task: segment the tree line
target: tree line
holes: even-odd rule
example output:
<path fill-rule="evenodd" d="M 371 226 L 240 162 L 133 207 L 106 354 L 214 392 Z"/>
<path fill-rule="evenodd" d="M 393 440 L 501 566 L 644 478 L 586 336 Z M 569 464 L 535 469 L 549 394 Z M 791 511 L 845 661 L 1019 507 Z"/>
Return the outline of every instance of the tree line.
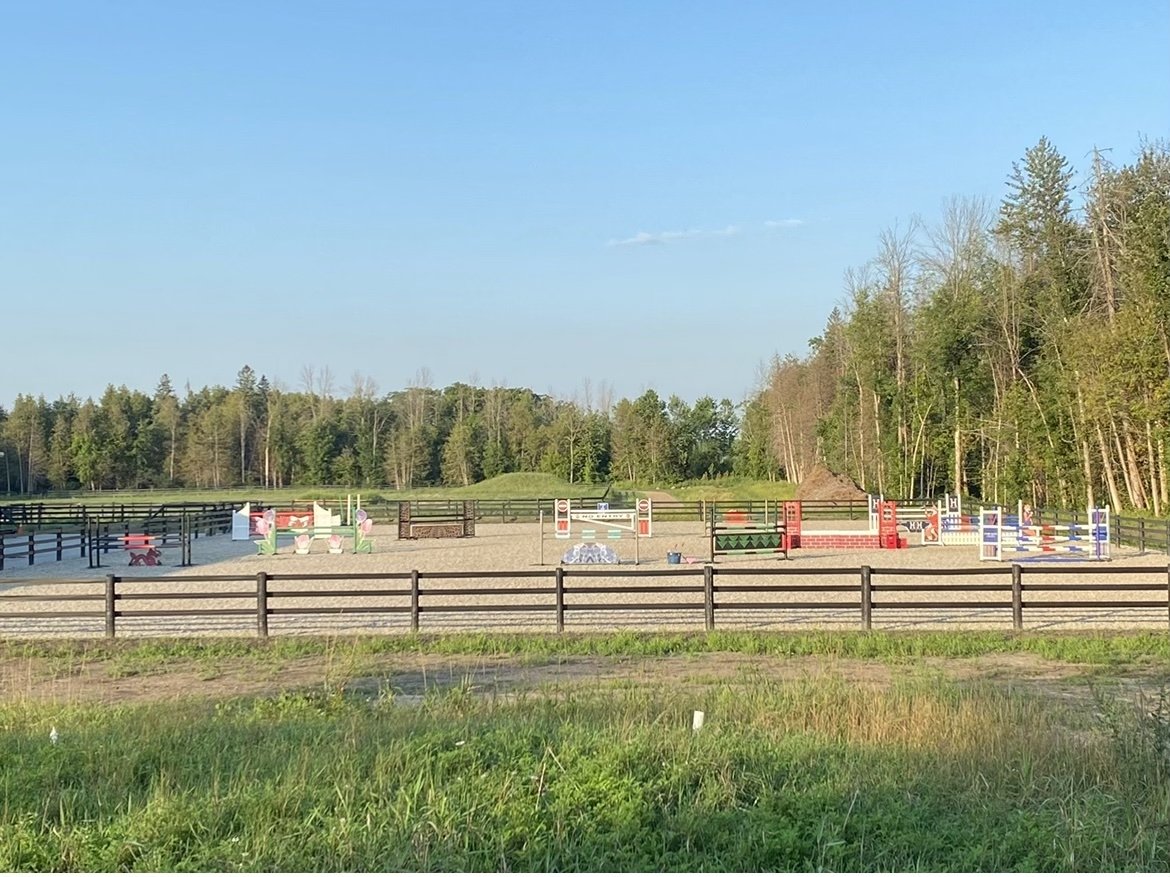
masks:
<path fill-rule="evenodd" d="M 381 395 L 371 379 L 356 375 L 346 394 L 335 393 L 329 370 L 304 369 L 301 390 L 283 390 L 245 364 L 233 387 L 213 386 L 179 395 L 164 374 L 152 394 L 110 385 L 98 401 L 70 396 L 50 403 L 30 395 L 18 396 L 9 413 L 0 407 L 0 449 L 6 453 L 2 487 L 16 493 L 37 493 L 45 490 L 320 485 L 410 488 L 437 485 L 466 485 L 507 472 L 548 472 L 575 483 L 616 479 L 663 483 L 750 470 L 754 452 L 740 435 L 740 413 L 730 401 L 701 397 L 692 406 L 676 396 L 663 400 L 653 389 L 632 400 L 594 404 L 587 387 L 584 400 L 563 400 L 522 388 L 480 387 L 459 383 L 435 390 L 424 371 L 408 388 Z"/>
<path fill-rule="evenodd" d="M 1003 504 L 1025 499 L 1036 505 L 1108 505 L 1162 512 L 1168 508 L 1170 416 L 1170 155 L 1164 143 L 1146 143 L 1129 164 L 1113 164 L 1102 151 L 1093 152 L 1082 180 L 1048 139 L 1042 139 L 1012 166 L 1004 198 L 995 207 L 980 199 L 951 199 L 933 226 L 917 220 L 882 231 L 872 260 L 846 273 L 843 299 L 805 355 L 776 358 L 745 416 L 758 417 L 781 469 L 796 481 L 818 460 L 848 474 L 869 491 L 895 496 L 934 496 L 946 490 Z"/>

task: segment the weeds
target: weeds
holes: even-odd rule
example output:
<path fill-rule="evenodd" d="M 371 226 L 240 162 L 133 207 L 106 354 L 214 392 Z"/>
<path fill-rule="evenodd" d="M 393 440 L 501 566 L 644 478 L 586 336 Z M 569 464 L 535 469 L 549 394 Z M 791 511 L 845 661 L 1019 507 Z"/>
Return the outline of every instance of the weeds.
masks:
<path fill-rule="evenodd" d="M 505 700 L 472 689 L 471 679 L 408 708 L 391 697 L 350 697 L 337 685 L 265 699 L 110 708 L 24 704 L 0 707 L 0 785 L 0 865 L 4 870 L 309 871 L 441 870 L 640 871 L 706 870 L 1165 871 L 1170 865 L 1164 834 L 1170 815 L 1166 753 L 1166 691 L 1136 706 L 1099 690 L 1095 724 L 1088 730 L 1076 707 L 981 686 L 958 686 L 933 678 L 908 679 L 887 690 L 871 690 L 830 677 L 789 683 L 757 678 L 733 689 L 680 693 L 657 689 L 566 689 Z M 701 733 L 689 728 L 696 707 L 708 715 Z M 50 723 L 62 731 L 58 746 L 47 739 Z M 349 658 L 338 646 L 338 668 Z"/>
<path fill-rule="evenodd" d="M 131 641 L 0 641 L 0 657 L 49 659 L 62 668 L 80 662 L 115 662 L 124 674 L 142 674 L 183 661 L 250 663 L 259 669 L 303 657 L 328 657 L 331 665 L 341 669 L 358 665 L 365 658 L 386 655 L 426 655 L 506 657 L 532 661 L 581 656 L 655 657 L 723 652 L 749 655 L 812 656 L 878 660 L 899 663 L 923 657 L 960 658 L 1002 654 L 1029 654 L 1050 660 L 1112 668 L 1137 664 L 1170 666 L 1170 638 L 1158 633 L 1118 634 L 1021 634 L 958 631 L 952 632 L 841 632 L 780 633 L 716 632 L 705 634 L 652 634 L 629 632 L 575 635 L 475 634 L 334 637 L 288 637 L 265 641 L 238 639 L 159 639 Z"/>

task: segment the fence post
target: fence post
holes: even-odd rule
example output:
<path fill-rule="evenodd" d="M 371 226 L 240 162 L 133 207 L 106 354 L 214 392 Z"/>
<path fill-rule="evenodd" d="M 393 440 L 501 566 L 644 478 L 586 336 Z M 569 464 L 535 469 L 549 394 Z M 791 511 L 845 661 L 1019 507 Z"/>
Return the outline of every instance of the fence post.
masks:
<path fill-rule="evenodd" d="M 420 575 L 418 570 L 411 570 L 411 632 L 416 634 L 419 630 L 420 602 Z"/>
<path fill-rule="evenodd" d="M 5 543 L 5 538 L 6 538 L 4 534 L 0 534 L 0 571 L 4 571 Z"/>
<path fill-rule="evenodd" d="M 30 566 L 34 565 L 35 553 L 35 533 L 31 532 L 28 535 L 28 547 L 27 551 L 28 555 L 28 565 Z"/>
<path fill-rule="evenodd" d="M 565 612 L 564 589 L 564 576 L 565 572 L 563 566 L 558 566 L 555 571 L 556 624 L 557 631 L 558 635 L 564 632 L 564 616 Z"/>
<path fill-rule="evenodd" d="M 705 629 L 709 632 L 715 630 L 714 584 L 714 569 L 712 565 L 706 564 L 703 569 L 704 583 Z"/>
<path fill-rule="evenodd" d="M 1017 563 L 1013 563 L 1011 569 L 1012 609 L 1013 628 L 1017 631 L 1021 631 L 1023 626 L 1022 609 L 1022 566 Z"/>
<path fill-rule="evenodd" d="M 102 553 L 104 549 L 105 541 L 102 535 L 102 524 L 96 523 L 94 530 L 94 535 L 92 543 L 94 545 L 93 554 L 94 562 L 97 568 L 101 568 L 102 564 Z"/>
<path fill-rule="evenodd" d="M 189 566 L 192 564 L 191 551 L 192 544 L 191 523 L 189 513 L 184 513 L 180 519 L 180 532 L 181 566 Z"/>
<path fill-rule="evenodd" d="M 59 528 L 56 533 L 56 559 L 59 563 L 63 558 L 63 536 L 62 532 Z"/>
<path fill-rule="evenodd" d="M 1138 547 L 1140 552 L 1145 552 L 1145 517 L 1138 517 L 1139 529 L 1139 545 Z"/>
<path fill-rule="evenodd" d="M 268 628 L 268 575 L 266 571 L 261 571 L 256 574 L 257 596 L 257 637 L 266 639 L 269 635 Z"/>
<path fill-rule="evenodd" d="M 105 634 L 107 638 L 115 638 L 116 599 L 117 600 L 116 588 L 117 575 L 110 573 L 106 575 L 105 588 Z"/>
<path fill-rule="evenodd" d="M 861 567 L 861 606 L 862 628 L 867 631 L 872 630 L 872 586 L 871 581 L 872 569 L 867 565 Z"/>

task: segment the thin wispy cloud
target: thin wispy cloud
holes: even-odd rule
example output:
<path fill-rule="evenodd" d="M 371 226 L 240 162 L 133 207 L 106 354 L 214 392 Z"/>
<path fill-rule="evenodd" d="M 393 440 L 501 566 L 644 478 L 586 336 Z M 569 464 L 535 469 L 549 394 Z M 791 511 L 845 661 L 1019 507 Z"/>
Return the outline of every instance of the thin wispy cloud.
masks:
<path fill-rule="evenodd" d="M 639 232 L 631 237 L 623 239 L 613 239 L 608 242 L 608 246 L 630 246 L 661 245 L 674 241 L 686 239 L 718 237 L 729 237 L 739 234 L 740 228 L 730 225 L 722 229 L 716 230 L 694 229 L 672 231 L 650 232 Z"/>
<path fill-rule="evenodd" d="M 607 247 L 659 246 L 678 241 L 708 238 L 731 237 L 743 234 L 744 230 L 741 226 L 729 225 L 721 229 L 703 229 L 671 230 L 655 232 L 641 231 L 631 237 L 608 240 Z M 762 223 L 764 229 L 779 229 L 792 228 L 804 225 L 804 219 L 782 219 L 780 220 L 768 220 Z"/>

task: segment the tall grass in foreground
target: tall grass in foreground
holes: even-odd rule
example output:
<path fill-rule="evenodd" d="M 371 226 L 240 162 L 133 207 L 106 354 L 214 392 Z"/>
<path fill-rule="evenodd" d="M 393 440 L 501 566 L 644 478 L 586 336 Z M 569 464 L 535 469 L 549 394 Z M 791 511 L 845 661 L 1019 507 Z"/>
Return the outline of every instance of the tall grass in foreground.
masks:
<path fill-rule="evenodd" d="M 667 633 L 617 632 L 561 635 L 490 633 L 333 637 L 292 636 L 261 640 L 238 638 L 164 638 L 108 640 L 0 640 L 0 658 L 47 659 L 67 670 L 78 663 L 112 661 L 137 674 L 172 668 L 176 661 L 225 660 L 270 663 L 312 656 L 346 655 L 352 658 L 401 655 L 514 657 L 534 661 L 596 656 L 620 658 L 657 657 L 719 653 L 781 657 L 810 656 L 903 662 L 925 657 L 966 658 L 1005 654 L 1031 655 L 1045 659 L 1099 666 L 1145 665 L 1170 668 L 1170 639 L 1162 632 L 1123 633 L 1080 631 L 1065 633 L 1024 633 L 976 631 L 770 632 L 719 631 L 710 633 Z"/>
<path fill-rule="evenodd" d="M 8 705 L 0 708 L 0 868 L 7 870 L 589 870 L 1165 870 L 1170 867 L 1170 761 L 1147 723 L 1164 721 L 1117 707 L 1103 724 L 1066 707 L 994 690 L 918 682 L 878 692 L 832 680 L 781 684 L 761 679 L 736 690 L 681 697 L 641 689 L 547 692 L 516 699 L 474 697 L 459 689 L 409 706 L 388 697 L 363 701 L 329 693 L 210 705 L 198 702 L 121 708 Z M 691 710 L 705 709 L 708 722 L 697 735 L 690 730 Z M 50 744 L 49 725 L 58 727 L 59 743 Z"/>

